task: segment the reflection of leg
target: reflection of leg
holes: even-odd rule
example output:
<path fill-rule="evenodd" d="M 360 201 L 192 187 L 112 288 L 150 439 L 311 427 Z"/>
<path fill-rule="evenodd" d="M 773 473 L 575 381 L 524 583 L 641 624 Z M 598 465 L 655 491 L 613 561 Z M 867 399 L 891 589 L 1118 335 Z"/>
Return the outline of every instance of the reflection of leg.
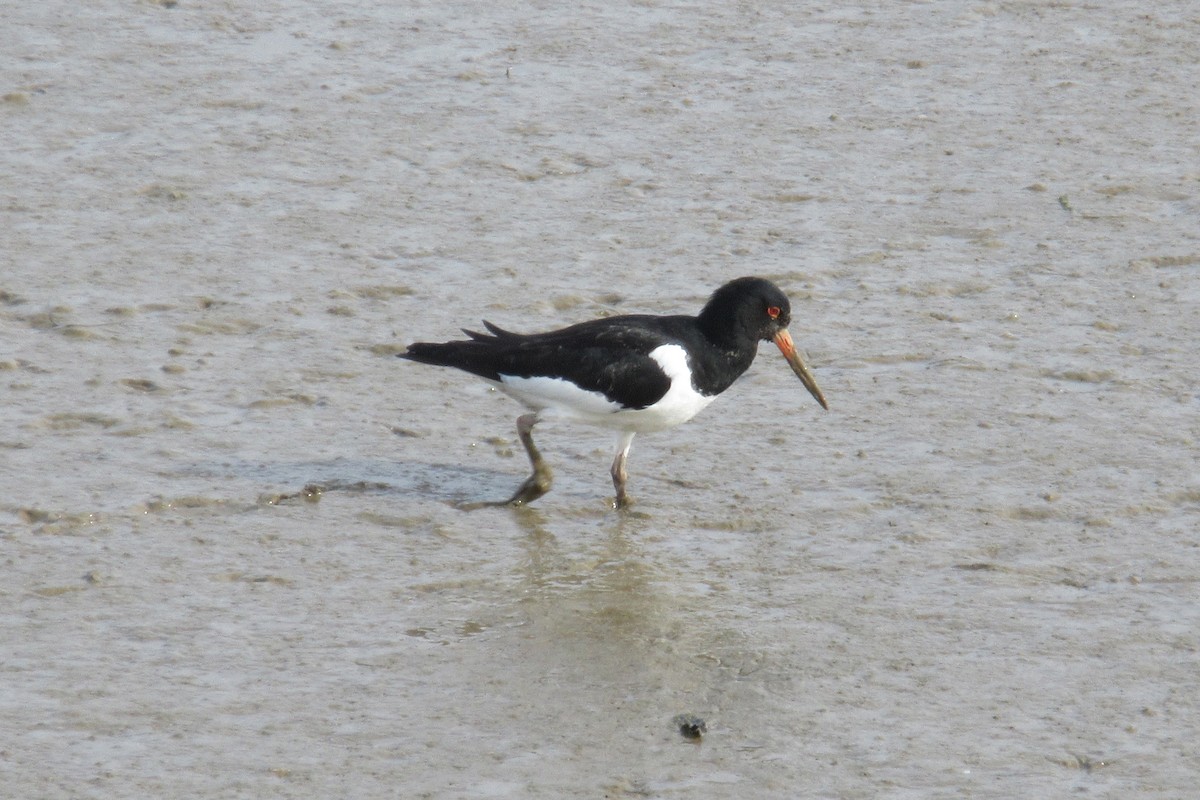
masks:
<path fill-rule="evenodd" d="M 549 491 L 552 481 L 552 472 L 543 459 L 532 439 L 532 429 L 539 419 L 535 413 L 521 415 L 517 421 L 517 428 L 520 439 L 529 457 L 533 472 L 507 503 L 514 505 L 522 505 L 532 502 Z"/>
<path fill-rule="evenodd" d="M 627 508 L 632 503 L 632 499 L 627 495 L 625 487 L 627 480 L 626 461 L 635 433 L 631 432 L 623 432 L 618 443 L 618 449 L 611 468 L 611 473 L 616 493 L 614 504 L 617 509 Z"/>

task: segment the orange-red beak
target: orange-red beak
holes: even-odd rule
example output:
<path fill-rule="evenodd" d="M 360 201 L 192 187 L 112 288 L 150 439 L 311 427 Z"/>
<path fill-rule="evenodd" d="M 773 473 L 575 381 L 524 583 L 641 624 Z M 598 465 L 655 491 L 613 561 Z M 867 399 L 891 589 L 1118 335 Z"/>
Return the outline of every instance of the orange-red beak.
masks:
<path fill-rule="evenodd" d="M 828 409 L 827 403 L 821 391 L 814 378 L 796 351 L 792 338 L 786 329 L 781 329 L 772 339 L 782 353 L 797 376 L 813 397 L 824 409 Z"/>

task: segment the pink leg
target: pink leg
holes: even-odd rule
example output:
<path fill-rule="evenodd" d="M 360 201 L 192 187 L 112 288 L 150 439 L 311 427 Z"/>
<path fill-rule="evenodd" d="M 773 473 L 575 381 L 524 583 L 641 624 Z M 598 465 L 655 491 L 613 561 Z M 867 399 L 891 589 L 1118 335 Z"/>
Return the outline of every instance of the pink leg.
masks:
<path fill-rule="evenodd" d="M 536 412 L 518 417 L 517 426 L 519 437 L 529 457 L 533 471 L 531 475 L 510 499 L 507 504 L 518 506 L 527 504 L 537 499 L 550 490 L 552 482 L 552 472 L 543 459 L 532 439 L 532 430 L 538 419 Z"/>
<path fill-rule="evenodd" d="M 611 473 L 616 493 L 614 505 L 617 509 L 623 509 L 629 507 L 632 503 L 632 499 L 627 495 L 625 487 L 627 480 L 626 461 L 635 433 L 631 432 L 623 432 L 618 443 L 618 449 L 611 468 Z"/>

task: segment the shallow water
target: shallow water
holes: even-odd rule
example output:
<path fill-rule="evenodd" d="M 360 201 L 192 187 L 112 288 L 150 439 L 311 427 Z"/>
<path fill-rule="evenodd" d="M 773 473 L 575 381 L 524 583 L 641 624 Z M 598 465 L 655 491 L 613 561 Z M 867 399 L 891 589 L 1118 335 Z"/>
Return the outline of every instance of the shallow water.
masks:
<path fill-rule="evenodd" d="M 926 3 L 870 9 L 799 9 L 783 3 L 532 6 L 307 4 L 102 4 L 14 6 L 0 35 L 7 62 L 0 115 L 4 268 L 0 275 L 0 534 L 6 580 L 0 586 L 0 765 L 12 796 L 704 797 L 1184 797 L 1195 783 L 1200 482 L 1196 331 L 1200 297 L 1197 15 L 1190 4 Z M 744 273 L 773 278 L 793 297 L 793 332 L 832 405 L 824 414 L 769 347 L 743 380 L 688 426 L 636 439 L 630 462 L 634 514 L 608 510 L 610 433 L 560 424 L 538 427 L 558 483 L 534 508 L 459 511 L 459 503 L 507 497 L 525 475 L 512 402 L 466 377 L 393 359 L 408 341 L 446 339 L 483 318 L 528 331 L 613 313 L 693 313 L 720 282 Z M 695 743 L 672 726 L 679 713 L 704 717 L 709 732 Z"/>

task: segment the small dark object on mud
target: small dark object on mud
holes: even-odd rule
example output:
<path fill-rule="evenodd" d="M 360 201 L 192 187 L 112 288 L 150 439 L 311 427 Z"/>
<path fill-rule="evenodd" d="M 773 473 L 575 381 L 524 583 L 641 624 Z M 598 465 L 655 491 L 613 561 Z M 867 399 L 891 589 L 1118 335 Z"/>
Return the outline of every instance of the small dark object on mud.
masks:
<path fill-rule="evenodd" d="M 704 719 L 695 715 L 681 714 L 673 718 L 673 723 L 677 726 L 680 734 L 687 739 L 698 740 L 707 732 L 707 725 Z"/>

